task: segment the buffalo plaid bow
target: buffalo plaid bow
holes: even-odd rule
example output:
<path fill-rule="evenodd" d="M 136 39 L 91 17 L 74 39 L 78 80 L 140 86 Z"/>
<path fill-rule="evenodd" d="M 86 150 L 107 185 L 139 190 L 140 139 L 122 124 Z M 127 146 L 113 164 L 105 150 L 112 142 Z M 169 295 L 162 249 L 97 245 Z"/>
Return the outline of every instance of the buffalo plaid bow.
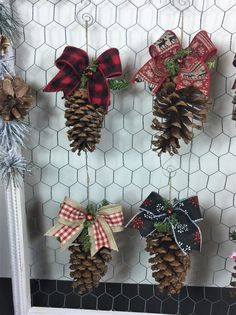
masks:
<path fill-rule="evenodd" d="M 71 46 L 67 46 L 60 57 L 56 61 L 56 65 L 60 70 L 57 74 L 47 85 L 43 90 L 47 92 L 54 92 L 63 91 L 65 96 L 70 95 L 76 88 L 80 87 L 82 74 L 85 73 L 89 65 L 89 59 L 88 55 L 84 50 Z M 96 72 L 87 71 L 88 78 L 87 89 L 90 103 L 100 106 L 104 106 L 106 112 L 110 102 L 110 93 L 108 84 L 106 78 L 122 75 L 121 63 L 118 50 L 114 48 L 111 48 L 102 53 L 96 60 L 98 66 Z"/>
<path fill-rule="evenodd" d="M 208 35 L 205 31 L 200 31 L 194 38 L 187 49 L 190 53 L 183 58 L 176 59 L 180 68 L 177 77 L 177 84 L 176 88 L 179 89 L 185 88 L 189 86 L 193 86 L 199 89 L 203 93 L 208 96 L 210 85 L 210 73 L 206 61 L 213 57 L 216 53 L 217 50 L 211 41 Z M 156 93 L 163 83 L 170 75 L 165 65 L 167 61 L 171 60 L 180 49 L 182 48 L 180 42 L 175 33 L 169 30 L 168 29 L 154 44 L 149 47 L 149 51 L 152 58 L 137 71 L 132 80 L 134 82 L 147 81 L 154 94 Z"/>
<path fill-rule="evenodd" d="M 122 207 L 119 205 L 113 204 L 109 204 L 98 209 L 96 213 L 96 217 L 88 228 L 88 232 L 90 237 L 91 247 L 91 256 L 95 255 L 100 248 L 104 247 L 118 251 L 118 249 L 114 238 L 113 233 L 122 231 L 122 225 L 124 220 L 123 216 Z M 80 234 L 84 228 L 84 224 L 88 218 L 88 214 L 86 213 L 86 209 L 76 202 L 67 197 L 65 197 L 64 201 L 61 207 L 59 214 L 58 223 L 49 230 L 45 235 L 58 237 L 61 243 L 61 248 L 64 249 L 71 245 Z"/>
<path fill-rule="evenodd" d="M 198 197 L 196 196 L 181 200 L 174 200 L 173 204 L 167 203 L 159 194 L 152 192 L 142 204 L 140 208 L 140 212 L 134 216 L 126 226 L 130 228 L 138 229 L 142 237 L 146 237 L 152 234 L 156 230 L 155 223 L 168 222 L 171 226 L 174 238 L 177 244 L 184 254 L 193 249 L 196 250 L 200 250 L 202 241 L 201 232 L 196 222 L 202 219 L 199 206 Z M 170 219 L 173 214 L 175 217 L 175 223 Z"/>

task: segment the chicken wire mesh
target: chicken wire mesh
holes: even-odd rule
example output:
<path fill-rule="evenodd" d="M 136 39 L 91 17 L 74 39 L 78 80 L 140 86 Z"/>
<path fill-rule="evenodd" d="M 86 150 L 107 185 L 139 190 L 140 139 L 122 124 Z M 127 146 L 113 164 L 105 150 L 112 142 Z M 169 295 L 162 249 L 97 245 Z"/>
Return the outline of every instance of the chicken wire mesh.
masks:
<path fill-rule="evenodd" d="M 204 242 L 202 252 L 193 254 L 191 270 L 187 279 L 187 284 L 192 285 L 224 286 L 229 284 L 233 263 L 228 257 L 235 246 L 229 239 L 229 231 L 234 229 L 236 175 L 234 168 L 236 164 L 236 141 L 235 122 L 231 121 L 232 101 L 232 85 L 235 73 L 232 63 L 235 47 L 236 9 L 235 0 L 197 0 L 191 1 L 147 0 L 95 0 L 91 1 L 63 0 L 16 0 L 11 2 L 23 21 L 23 35 L 19 40 L 16 50 L 16 69 L 32 87 L 35 93 L 35 105 L 28 116 L 33 128 L 25 155 L 34 163 L 33 173 L 27 177 L 25 187 L 28 230 L 30 245 L 31 278 L 69 279 L 69 253 L 60 251 L 58 241 L 53 238 L 44 238 L 44 234 L 52 225 L 58 213 L 59 207 L 65 195 L 83 203 L 87 204 L 85 155 L 78 156 L 71 152 L 66 134 L 64 115 L 64 103 L 60 95 L 43 93 L 42 88 L 57 72 L 54 63 L 67 44 L 85 49 L 85 30 L 83 24 L 83 15 L 88 13 L 94 18 L 89 29 L 89 56 L 97 56 L 109 47 L 117 47 L 120 51 L 124 74 L 128 78 L 149 59 L 148 48 L 166 29 L 172 29 L 180 36 L 181 10 L 184 10 L 184 34 L 183 43 L 186 47 L 199 29 L 207 30 L 218 49 L 218 61 L 217 72 L 212 75 L 212 96 L 215 100 L 213 110 L 209 115 L 203 131 L 195 131 L 195 136 L 191 145 L 182 145 L 179 155 L 171 156 L 163 155 L 159 159 L 150 146 L 153 131 L 150 126 L 152 119 L 152 96 L 144 84 L 136 84 L 123 92 L 113 93 L 112 100 L 102 133 L 102 139 L 95 152 L 89 154 L 88 164 L 91 181 L 90 194 L 93 201 L 98 204 L 104 198 L 123 205 L 126 221 L 137 211 L 140 204 L 153 189 L 166 197 L 168 196 L 168 178 L 162 170 L 171 164 L 177 172 L 172 181 L 173 188 L 172 195 L 178 199 L 197 193 L 199 197 L 204 221 L 201 225 Z M 144 251 L 145 243 L 136 231 L 126 230 L 116 237 L 120 251 L 113 253 L 113 259 L 103 280 L 107 282 L 154 283 L 148 261 L 148 254 Z"/>

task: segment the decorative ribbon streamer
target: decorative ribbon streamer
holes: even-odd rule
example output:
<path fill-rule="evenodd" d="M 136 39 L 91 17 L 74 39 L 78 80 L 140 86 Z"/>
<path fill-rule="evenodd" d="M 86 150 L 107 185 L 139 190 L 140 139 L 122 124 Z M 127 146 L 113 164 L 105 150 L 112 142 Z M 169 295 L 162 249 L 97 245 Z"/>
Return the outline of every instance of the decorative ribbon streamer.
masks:
<path fill-rule="evenodd" d="M 84 228 L 84 224 L 87 220 L 92 222 L 91 223 L 88 228 L 88 232 L 90 237 L 91 247 L 91 256 L 95 255 L 102 247 L 104 247 L 118 251 L 117 245 L 113 236 L 113 232 L 119 232 L 123 230 L 122 223 L 123 225 L 124 219 L 121 205 L 111 204 L 99 208 L 96 213 L 96 214 L 91 221 L 91 214 L 87 214 L 86 209 L 76 202 L 67 197 L 66 196 L 59 212 L 58 223 L 49 230 L 45 235 L 58 237 L 61 243 L 61 248 L 65 249 L 71 245 L 80 234 Z"/>
<path fill-rule="evenodd" d="M 67 46 L 61 56 L 57 59 L 55 64 L 60 70 L 57 74 L 47 85 L 43 90 L 47 92 L 54 92 L 63 91 L 65 96 L 72 94 L 76 89 L 80 87 L 82 74 L 84 74 L 88 77 L 87 85 L 89 100 L 92 105 L 104 106 L 106 113 L 110 102 L 110 90 L 106 78 L 118 76 L 122 74 L 121 63 L 118 50 L 114 48 L 111 48 L 102 53 L 96 60 L 97 67 L 95 71 L 89 71 L 89 59 L 88 55 L 84 50 L 71 46 Z"/>
<path fill-rule="evenodd" d="M 201 232 L 195 222 L 202 220 L 199 206 L 198 197 L 196 196 L 181 200 L 174 200 L 174 204 L 166 209 L 165 204 L 165 200 L 158 194 L 153 191 L 142 204 L 140 208 L 140 212 L 131 219 L 126 226 L 130 228 L 138 229 L 142 237 L 146 237 L 152 234 L 156 229 L 155 224 L 161 222 L 168 222 L 171 226 L 174 238 L 177 244 L 184 254 L 192 250 L 200 250 L 202 241 Z M 171 223 L 170 216 L 174 214 L 177 221 L 176 225 Z"/>
<path fill-rule="evenodd" d="M 185 88 L 189 86 L 193 86 L 199 89 L 204 95 L 209 96 L 210 80 L 210 73 L 206 62 L 216 54 L 217 50 L 216 48 L 210 39 L 206 31 L 200 31 L 194 38 L 187 49 L 185 51 L 190 52 L 184 58 L 180 58 L 176 61 L 179 63 L 179 71 L 176 80 L 176 88 L 177 90 Z M 163 83 L 170 75 L 166 67 L 166 62 L 170 61 L 174 57 L 176 53 L 182 49 L 181 44 L 175 33 L 169 30 L 168 30 L 153 44 L 149 48 L 149 52 L 152 58 L 147 63 L 143 65 L 133 77 L 132 81 L 144 81 L 148 82 L 150 87 L 155 94 Z"/>
<path fill-rule="evenodd" d="M 235 54 L 233 62 L 233 66 L 236 67 L 236 54 Z M 232 89 L 236 89 L 236 79 L 235 79 Z"/>

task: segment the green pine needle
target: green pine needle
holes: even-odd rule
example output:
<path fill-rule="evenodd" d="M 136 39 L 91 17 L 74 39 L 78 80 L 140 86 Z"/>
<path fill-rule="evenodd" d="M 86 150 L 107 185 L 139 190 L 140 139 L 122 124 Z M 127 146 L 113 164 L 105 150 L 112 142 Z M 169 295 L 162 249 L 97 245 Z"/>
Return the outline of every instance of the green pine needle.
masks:
<path fill-rule="evenodd" d="M 80 235 L 79 236 L 79 241 L 81 242 L 83 249 L 85 252 L 89 252 L 91 247 L 90 237 L 88 233 L 88 227 L 85 227 L 82 231 Z"/>
<path fill-rule="evenodd" d="M 106 206 L 110 204 L 106 199 L 103 199 L 101 203 L 98 207 L 98 209 L 104 206 Z"/>
<path fill-rule="evenodd" d="M 92 61 L 86 69 L 82 74 L 80 80 L 80 88 L 85 88 L 87 87 L 88 77 L 86 73 L 86 71 L 90 71 L 94 73 L 97 71 L 98 65 L 98 61 L 94 59 Z"/>
<path fill-rule="evenodd" d="M 211 59 L 206 62 L 208 63 L 206 63 L 210 71 L 213 72 L 214 71 L 216 67 L 217 62 L 218 61 L 214 58 Z"/>
<path fill-rule="evenodd" d="M 168 222 L 157 222 L 159 223 L 155 223 L 154 226 L 159 233 L 172 233 L 172 229 L 170 223 Z"/>
<path fill-rule="evenodd" d="M 108 79 L 108 84 L 111 90 L 117 91 L 125 89 L 129 87 L 129 81 L 125 79 L 119 78 L 117 79 Z"/>
<path fill-rule="evenodd" d="M 230 232 L 230 238 L 232 241 L 236 241 L 236 231 L 232 231 L 234 232 Z"/>

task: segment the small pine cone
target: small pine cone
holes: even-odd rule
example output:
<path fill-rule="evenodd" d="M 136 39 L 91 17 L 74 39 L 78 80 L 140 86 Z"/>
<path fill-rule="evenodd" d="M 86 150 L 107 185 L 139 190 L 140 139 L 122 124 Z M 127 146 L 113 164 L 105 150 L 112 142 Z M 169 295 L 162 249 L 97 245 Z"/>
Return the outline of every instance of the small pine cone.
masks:
<path fill-rule="evenodd" d="M 148 252 L 153 256 L 149 260 L 153 274 L 152 274 L 158 286 L 161 293 L 165 293 L 171 295 L 179 293 L 184 284 L 183 283 L 185 280 L 188 268 L 190 267 L 190 256 L 182 253 L 175 241 L 172 234 L 167 234 L 155 232 L 153 234 L 147 237 L 146 241 L 147 245 L 146 250 Z"/>
<path fill-rule="evenodd" d="M 103 125 L 104 115 L 104 110 L 103 106 L 99 106 L 93 105 L 89 103 L 88 98 L 87 90 L 80 88 L 74 92 L 71 96 L 66 97 L 65 107 L 66 107 L 65 113 L 66 123 L 69 128 L 68 133 L 68 138 L 71 142 L 72 152 L 77 152 L 79 156 L 82 151 L 88 151 L 93 152 L 100 140 L 101 136 L 101 130 Z"/>
<path fill-rule="evenodd" d="M 107 270 L 107 264 L 112 258 L 109 249 L 103 248 L 97 252 L 94 256 L 91 256 L 90 253 L 86 253 L 82 248 L 81 244 L 75 244 L 69 248 L 71 252 L 70 259 L 70 267 L 71 271 L 70 275 L 73 279 L 72 288 L 78 288 L 80 295 L 91 291 L 95 288 L 99 286 L 99 283 L 102 277 L 106 274 Z"/>
<path fill-rule="evenodd" d="M 24 81 L 24 80 L 17 76 L 12 77 L 7 77 L 3 78 L 0 82 L 0 115 L 5 121 L 9 121 L 13 119 L 21 119 L 25 117 L 32 104 L 33 99 L 30 93 L 30 89 L 28 85 Z"/>
<path fill-rule="evenodd" d="M 210 108 L 210 104 L 207 97 L 204 95 L 197 89 L 193 87 L 189 87 L 181 90 L 176 90 L 176 85 L 174 81 L 170 79 L 167 79 L 154 97 L 153 111 L 154 119 L 151 127 L 159 132 L 154 138 L 152 142 L 153 146 L 153 151 L 157 151 L 159 156 L 163 153 L 168 152 L 170 155 L 177 154 L 180 147 L 180 138 L 187 144 L 192 140 L 193 135 L 192 128 L 202 129 L 201 128 L 202 123 L 206 121 L 206 115 Z M 198 120 L 200 124 L 193 122 Z"/>

